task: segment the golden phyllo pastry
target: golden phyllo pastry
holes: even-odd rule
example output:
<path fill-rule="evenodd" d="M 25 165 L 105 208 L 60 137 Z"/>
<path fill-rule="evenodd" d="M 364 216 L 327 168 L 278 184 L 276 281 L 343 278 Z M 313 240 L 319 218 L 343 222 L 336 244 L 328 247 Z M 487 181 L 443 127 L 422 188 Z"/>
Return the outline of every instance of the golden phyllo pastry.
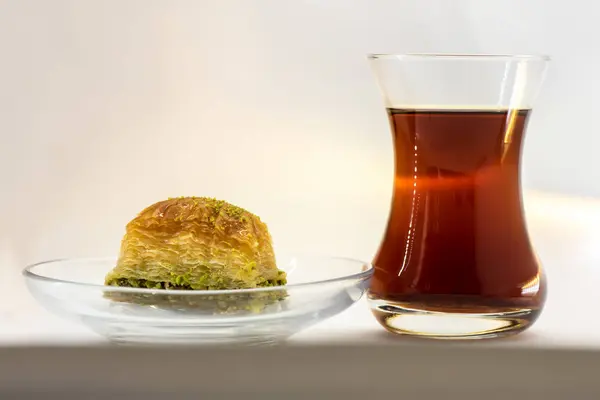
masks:
<path fill-rule="evenodd" d="M 147 288 L 194 290 L 240 289 L 283 285 L 287 282 L 285 273 L 277 268 L 270 235 L 266 225 L 254 214 L 221 200 L 203 197 L 180 197 L 159 202 L 148 207 L 127 225 L 116 267 L 105 278 L 106 285 Z"/>

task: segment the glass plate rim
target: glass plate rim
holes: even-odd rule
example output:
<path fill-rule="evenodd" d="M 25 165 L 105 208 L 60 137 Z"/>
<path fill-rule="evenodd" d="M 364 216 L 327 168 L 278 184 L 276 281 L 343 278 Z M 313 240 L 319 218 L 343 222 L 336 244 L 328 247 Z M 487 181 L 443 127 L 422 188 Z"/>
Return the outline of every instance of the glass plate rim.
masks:
<path fill-rule="evenodd" d="M 349 257 L 307 255 L 294 255 L 294 258 L 310 257 L 316 258 L 348 261 L 363 265 L 363 271 L 333 278 L 299 283 L 276 286 L 255 288 L 239 289 L 215 290 L 188 290 L 166 289 L 135 288 L 114 286 L 92 283 L 87 283 L 54 278 L 37 274 L 32 271 L 37 266 L 55 263 L 66 262 L 94 262 L 111 260 L 115 260 L 115 257 L 95 257 L 73 258 L 60 258 L 47 260 L 34 263 L 27 266 L 22 270 L 22 275 L 27 279 L 49 283 L 58 283 L 93 289 L 100 289 L 107 292 L 113 292 L 147 294 L 155 294 L 186 296 L 226 295 L 239 294 L 260 293 L 278 291 L 337 283 L 349 280 L 364 280 L 370 278 L 374 272 L 374 267 L 372 263 Z"/>

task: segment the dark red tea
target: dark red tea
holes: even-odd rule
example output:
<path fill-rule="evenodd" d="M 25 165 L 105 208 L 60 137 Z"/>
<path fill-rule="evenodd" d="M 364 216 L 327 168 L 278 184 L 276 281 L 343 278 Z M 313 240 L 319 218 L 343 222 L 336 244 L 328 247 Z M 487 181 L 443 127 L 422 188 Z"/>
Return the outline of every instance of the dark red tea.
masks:
<path fill-rule="evenodd" d="M 449 110 L 430 111 L 398 109 L 389 109 L 395 149 L 395 187 L 390 216 L 384 240 L 374 261 L 376 268 L 370 292 L 371 300 L 383 300 L 382 304 L 405 304 L 421 310 L 466 313 L 494 313 L 526 308 L 534 311 L 542 305 L 545 298 L 545 286 L 535 254 L 530 245 L 521 204 L 519 166 L 523 136 L 529 114 L 528 110 L 479 111 Z M 386 313 L 374 309 L 377 318 L 386 319 Z"/>

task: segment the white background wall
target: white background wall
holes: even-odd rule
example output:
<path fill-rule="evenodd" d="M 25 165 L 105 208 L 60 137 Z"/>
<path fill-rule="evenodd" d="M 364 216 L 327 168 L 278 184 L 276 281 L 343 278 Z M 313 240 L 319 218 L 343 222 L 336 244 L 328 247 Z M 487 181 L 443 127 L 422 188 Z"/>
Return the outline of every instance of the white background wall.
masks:
<path fill-rule="evenodd" d="M 464 52 L 549 53 L 555 58 L 531 122 L 525 150 L 525 187 L 599 197 L 600 177 L 595 103 L 599 88 L 600 3 L 589 0 L 554 1 L 544 0 L 210 0 L 0 0 L 0 210 L 0 260 L 3 268 L 52 257 L 115 255 L 125 223 L 146 205 L 173 195 L 207 195 L 226 199 L 256 212 L 269 224 L 278 248 L 307 250 L 370 258 L 376 249 L 386 220 L 392 174 L 391 141 L 379 94 L 363 54 L 370 52 Z"/>

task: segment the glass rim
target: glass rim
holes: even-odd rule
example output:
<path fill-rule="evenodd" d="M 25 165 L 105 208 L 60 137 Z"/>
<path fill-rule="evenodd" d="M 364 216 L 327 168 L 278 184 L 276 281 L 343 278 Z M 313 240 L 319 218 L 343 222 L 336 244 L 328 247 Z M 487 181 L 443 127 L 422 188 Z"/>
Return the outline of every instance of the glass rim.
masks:
<path fill-rule="evenodd" d="M 534 54 L 505 54 L 483 53 L 368 53 L 366 57 L 370 60 L 405 59 L 417 59 L 432 60 L 436 59 L 441 60 L 462 60 L 485 61 L 497 61 L 501 60 L 508 61 L 514 60 L 525 61 L 551 61 L 551 56 L 543 54 L 538 55 Z"/>
<path fill-rule="evenodd" d="M 65 258 L 53 259 L 39 262 L 29 265 L 22 269 L 21 273 L 25 278 L 41 282 L 52 283 L 56 283 L 90 289 L 100 289 L 106 292 L 113 292 L 147 294 L 160 294 L 164 295 L 193 296 L 223 295 L 257 293 L 269 292 L 287 290 L 292 290 L 298 288 L 312 287 L 347 281 L 356 279 L 360 280 L 369 278 L 374 272 L 374 267 L 372 263 L 357 259 L 348 257 L 324 256 L 312 255 L 316 258 L 338 260 L 363 265 L 363 270 L 348 274 L 325 279 L 296 283 L 292 283 L 276 286 L 237 289 L 207 290 L 190 290 L 168 289 L 138 288 L 131 287 L 113 286 L 96 283 L 91 283 L 50 277 L 39 273 L 35 270 L 36 267 L 50 264 L 74 262 L 93 262 L 114 260 L 114 257 L 69 258 Z M 304 255 L 298 255 L 301 259 Z"/>

